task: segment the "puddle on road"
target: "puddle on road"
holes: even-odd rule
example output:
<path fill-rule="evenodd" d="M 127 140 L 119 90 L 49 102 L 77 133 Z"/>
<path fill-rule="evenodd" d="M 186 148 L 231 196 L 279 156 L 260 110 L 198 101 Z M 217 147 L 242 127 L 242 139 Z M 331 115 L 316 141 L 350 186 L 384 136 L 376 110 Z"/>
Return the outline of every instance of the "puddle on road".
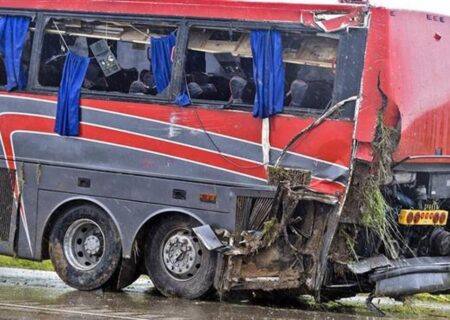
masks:
<path fill-rule="evenodd" d="M 101 291 L 85 292 L 74 290 L 66 286 L 51 272 L 39 272 L 0 268 L 0 319 L 5 315 L 12 319 L 23 319 L 21 312 L 30 312 L 34 314 L 29 318 L 40 319 L 37 315 L 47 314 L 42 319 L 61 319 L 61 315 L 66 319 L 172 319 L 225 319 L 265 319 L 269 320 L 282 319 L 327 319 L 331 320 L 368 319 L 378 319 L 371 313 L 367 311 L 361 300 L 322 306 L 310 305 L 308 301 L 294 299 L 290 301 L 283 299 L 264 298 L 256 299 L 234 299 L 226 302 L 210 301 L 194 301 L 164 298 L 151 289 L 151 282 L 146 278 L 142 278 L 123 292 L 117 293 L 105 293 Z M 428 308 L 427 312 L 410 310 L 405 314 L 389 305 L 384 304 L 380 307 L 396 318 L 411 319 L 427 319 L 433 317 L 445 318 L 450 317 L 450 309 L 442 311 L 442 308 Z M 11 316 L 15 311 L 17 316 Z"/>
<path fill-rule="evenodd" d="M 49 313 L 48 319 L 52 319 L 50 315 L 55 314 L 54 319 L 59 319 L 65 315 L 82 315 L 86 319 L 103 317 L 121 319 L 189 319 L 225 319 L 229 320 L 238 319 L 328 319 L 332 320 L 362 319 L 357 316 L 341 314 L 334 314 L 322 312 L 313 312 L 291 309 L 276 308 L 230 303 L 224 303 L 204 301 L 192 301 L 180 299 L 170 299 L 159 296 L 153 292 L 139 293 L 134 292 L 106 293 L 98 291 L 92 292 L 82 292 L 69 289 L 65 290 L 58 290 L 47 288 L 31 288 L 19 286 L 0 285 L 0 311 L 5 306 L 29 306 L 29 312 Z"/>

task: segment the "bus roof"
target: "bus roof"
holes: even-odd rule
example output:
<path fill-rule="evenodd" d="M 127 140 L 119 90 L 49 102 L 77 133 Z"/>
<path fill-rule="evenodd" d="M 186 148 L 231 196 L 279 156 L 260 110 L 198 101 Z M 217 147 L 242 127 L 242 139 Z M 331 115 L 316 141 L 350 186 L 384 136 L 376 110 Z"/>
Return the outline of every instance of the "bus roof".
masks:
<path fill-rule="evenodd" d="M 282 2 L 273 0 L 268 1 L 258 0 L 174 0 L 167 1 L 157 0 L 35 0 L 0 0 L 0 8 L 63 11 L 120 14 L 135 14 L 163 16 L 195 17 L 200 18 L 231 19 L 261 21 L 301 22 L 303 14 L 307 12 L 324 12 L 349 13 L 362 6 L 361 4 L 343 4 L 338 1 L 332 4 L 318 1 L 314 4 L 311 0 Z"/>

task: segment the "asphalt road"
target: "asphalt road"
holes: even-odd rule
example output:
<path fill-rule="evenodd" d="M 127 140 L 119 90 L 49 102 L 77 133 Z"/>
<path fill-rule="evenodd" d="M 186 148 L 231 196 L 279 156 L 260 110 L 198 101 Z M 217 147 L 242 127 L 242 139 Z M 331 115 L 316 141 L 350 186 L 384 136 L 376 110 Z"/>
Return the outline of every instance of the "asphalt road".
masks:
<path fill-rule="evenodd" d="M 0 319 L 134 319 L 169 319 L 176 320 L 193 319 L 197 320 L 208 319 L 298 319 L 332 319 L 336 320 L 359 319 L 376 319 L 369 314 L 354 315 L 343 313 L 315 312 L 302 310 L 297 308 L 288 308 L 279 306 L 269 307 L 254 304 L 248 301 L 225 302 L 211 301 L 192 301 L 180 299 L 170 299 L 162 297 L 153 290 L 151 283 L 148 279 L 142 278 L 123 292 L 117 293 L 106 293 L 101 291 L 85 292 L 74 290 L 64 285 L 53 272 L 33 271 L 17 269 L 0 268 Z"/>

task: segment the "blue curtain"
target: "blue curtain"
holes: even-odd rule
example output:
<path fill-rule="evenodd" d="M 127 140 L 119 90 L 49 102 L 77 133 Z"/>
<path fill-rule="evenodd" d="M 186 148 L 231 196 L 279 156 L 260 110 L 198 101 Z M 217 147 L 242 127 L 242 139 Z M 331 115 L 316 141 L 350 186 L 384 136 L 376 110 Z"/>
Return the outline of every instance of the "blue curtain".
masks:
<path fill-rule="evenodd" d="M 22 54 L 28 31 L 31 19 L 29 17 L 17 16 L 5 16 L 0 18 L 0 53 L 3 57 L 5 66 L 7 81 L 6 88 L 7 92 L 17 88 L 22 89 L 26 88 L 27 79 L 26 74 L 23 69 L 22 60 Z"/>
<path fill-rule="evenodd" d="M 83 83 L 89 63 L 89 58 L 80 56 L 73 53 L 69 52 L 65 60 L 58 96 L 57 110 L 55 126 L 55 132 L 61 135 L 71 136 L 75 136 L 79 135 L 80 107 L 80 97 L 81 87 Z"/>
<path fill-rule="evenodd" d="M 172 51 L 176 43 L 176 35 L 172 33 L 164 37 L 158 38 L 151 38 L 150 48 L 151 52 L 151 62 L 152 70 L 158 93 L 163 92 L 169 84 L 171 79 L 172 65 Z M 191 102 L 185 83 L 181 89 L 175 100 L 175 104 L 182 106 L 189 105 Z"/>
<path fill-rule="evenodd" d="M 253 70 L 256 87 L 256 92 L 253 110 L 253 117 L 265 118 L 283 111 L 284 99 L 284 89 L 285 73 L 283 61 L 283 54 L 282 41 L 280 32 L 272 30 L 257 30 L 251 32 L 250 37 L 251 47 L 253 58 Z"/>
<path fill-rule="evenodd" d="M 152 70 L 156 85 L 158 94 L 160 93 L 169 85 L 171 77 L 172 67 L 171 54 L 176 42 L 176 35 L 172 33 L 164 37 L 158 38 L 151 38 L 151 42 L 150 46 L 151 50 L 151 60 Z"/>
<path fill-rule="evenodd" d="M 182 106 L 186 106 L 191 104 L 191 100 L 189 94 L 188 95 L 187 85 L 183 83 L 181 91 L 177 96 L 175 102 L 177 105 Z"/>

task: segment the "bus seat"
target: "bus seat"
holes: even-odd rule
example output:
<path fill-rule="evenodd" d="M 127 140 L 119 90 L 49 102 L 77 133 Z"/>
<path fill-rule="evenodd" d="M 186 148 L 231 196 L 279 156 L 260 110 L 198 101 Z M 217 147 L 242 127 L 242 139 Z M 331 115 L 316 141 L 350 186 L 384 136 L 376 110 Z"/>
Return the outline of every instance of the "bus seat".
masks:
<path fill-rule="evenodd" d="M 195 82 L 189 82 L 187 85 L 190 97 L 194 99 L 199 98 L 200 98 L 203 93 L 203 91 L 199 84 Z"/>
<path fill-rule="evenodd" d="M 305 81 L 296 79 L 291 84 L 290 89 L 291 101 L 289 105 L 289 107 L 293 107 L 300 108 L 302 104 L 306 94 L 308 88 L 308 84 Z"/>
<path fill-rule="evenodd" d="M 217 94 L 217 90 L 213 83 L 208 83 L 201 85 L 196 82 L 189 82 L 187 86 L 188 86 L 188 90 L 191 97 L 191 98 L 196 99 L 206 99 L 210 100 L 215 98 Z"/>
<path fill-rule="evenodd" d="M 248 81 L 243 78 L 244 77 L 238 76 L 234 76 L 229 80 L 229 85 L 231 93 L 231 97 L 230 99 L 232 103 L 243 103 L 243 99 L 242 99 L 245 86 L 246 86 Z"/>

